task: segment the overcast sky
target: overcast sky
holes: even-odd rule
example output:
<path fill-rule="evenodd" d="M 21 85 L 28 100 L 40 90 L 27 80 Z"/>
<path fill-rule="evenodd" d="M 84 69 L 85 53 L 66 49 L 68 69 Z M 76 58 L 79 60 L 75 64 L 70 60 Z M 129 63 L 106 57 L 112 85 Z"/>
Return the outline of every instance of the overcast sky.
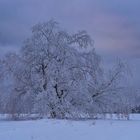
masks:
<path fill-rule="evenodd" d="M 22 45 L 24 40 L 30 35 L 32 26 L 37 23 L 47 21 L 53 19 L 59 22 L 61 27 L 71 32 L 74 32 L 82 29 L 86 30 L 91 35 L 95 42 L 95 46 L 97 53 L 101 55 L 105 59 L 106 67 L 114 62 L 114 58 L 119 57 L 129 62 L 130 67 L 132 67 L 133 75 L 131 85 L 135 86 L 140 87 L 140 0 L 0 0 L 0 53 L 2 54 L 10 50 L 17 51 Z"/>

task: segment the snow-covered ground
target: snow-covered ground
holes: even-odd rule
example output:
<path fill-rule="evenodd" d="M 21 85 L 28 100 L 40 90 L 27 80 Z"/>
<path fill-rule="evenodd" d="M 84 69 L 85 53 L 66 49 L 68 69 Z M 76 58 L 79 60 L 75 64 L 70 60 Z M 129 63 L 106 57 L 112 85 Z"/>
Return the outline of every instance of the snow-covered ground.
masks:
<path fill-rule="evenodd" d="M 44 119 L 40 120 L 20 121 L 7 121 L 1 120 L 0 123 L 0 140 L 139 140 L 140 138 L 140 115 L 132 115 L 129 121 L 127 120 L 109 120 L 111 119 L 105 120 L 92 120 L 80 121 L 62 120 L 58 120 Z"/>

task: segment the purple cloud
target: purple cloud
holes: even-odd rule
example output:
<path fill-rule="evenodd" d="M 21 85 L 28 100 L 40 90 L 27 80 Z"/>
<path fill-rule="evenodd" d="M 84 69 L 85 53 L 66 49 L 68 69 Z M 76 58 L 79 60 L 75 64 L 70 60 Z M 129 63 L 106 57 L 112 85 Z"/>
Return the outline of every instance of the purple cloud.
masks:
<path fill-rule="evenodd" d="M 4 53 L 8 50 L 17 50 L 22 46 L 22 42 L 30 35 L 30 29 L 34 24 L 52 19 L 52 18 L 60 22 L 62 28 L 67 29 L 71 32 L 74 32 L 78 30 L 84 29 L 88 31 L 95 41 L 95 47 L 98 53 L 110 59 L 108 62 L 113 61 L 113 57 L 118 57 L 116 56 L 122 57 L 127 59 L 133 58 L 132 60 L 135 64 L 135 60 L 140 58 L 140 18 L 139 20 L 140 7 L 139 9 L 140 1 L 138 0 L 105 0 L 107 1 L 99 0 L 69 0 L 71 1 L 61 0 L 15 0 L 10 1 L 8 0 L 0 0 L 0 52 Z M 138 65 L 135 66 L 139 69 Z"/>

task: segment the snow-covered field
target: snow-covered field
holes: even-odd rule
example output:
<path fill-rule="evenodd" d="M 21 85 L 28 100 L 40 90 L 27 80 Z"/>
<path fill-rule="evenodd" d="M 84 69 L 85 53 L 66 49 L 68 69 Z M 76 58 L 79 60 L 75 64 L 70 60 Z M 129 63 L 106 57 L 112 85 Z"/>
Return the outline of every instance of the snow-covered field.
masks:
<path fill-rule="evenodd" d="M 62 120 L 58 120 L 44 119 L 40 120 L 20 121 L 7 121 L 1 120 L 0 123 L 0 140 L 139 140 L 140 138 L 140 115 L 132 115 L 129 121 L 127 120 L 110 120 L 112 119 L 105 120 L 90 120 L 82 121 Z"/>

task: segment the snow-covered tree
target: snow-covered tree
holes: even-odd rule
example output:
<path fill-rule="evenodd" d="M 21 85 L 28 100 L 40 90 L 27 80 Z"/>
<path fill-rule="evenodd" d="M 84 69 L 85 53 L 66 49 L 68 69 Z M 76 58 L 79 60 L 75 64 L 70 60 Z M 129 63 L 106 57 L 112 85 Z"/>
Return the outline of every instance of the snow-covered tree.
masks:
<path fill-rule="evenodd" d="M 125 67 L 123 63 L 119 62 L 116 67 L 107 73 L 103 69 L 100 57 L 96 53 L 93 45 L 93 41 L 88 34 L 84 31 L 80 31 L 74 34 L 70 34 L 59 27 L 57 22 L 52 20 L 42 24 L 35 25 L 32 29 L 32 36 L 26 40 L 19 54 L 10 53 L 0 62 L 2 67 L 0 72 L 0 76 L 3 82 L 3 86 L 1 86 L 1 91 L 0 95 L 4 102 L 1 101 L 2 108 L 7 112 L 14 114 L 27 113 L 39 113 L 43 115 L 48 115 L 53 118 L 78 117 L 82 115 L 92 117 L 98 113 L 104 113 L 108 112 L 112 113 L 116 112 L 118 108 L 116 108 L 124 97 L 120 94 L 122 89 L 119 85 L 120 78 L 122 78 L 125 73 L 124 69 Z"/>

